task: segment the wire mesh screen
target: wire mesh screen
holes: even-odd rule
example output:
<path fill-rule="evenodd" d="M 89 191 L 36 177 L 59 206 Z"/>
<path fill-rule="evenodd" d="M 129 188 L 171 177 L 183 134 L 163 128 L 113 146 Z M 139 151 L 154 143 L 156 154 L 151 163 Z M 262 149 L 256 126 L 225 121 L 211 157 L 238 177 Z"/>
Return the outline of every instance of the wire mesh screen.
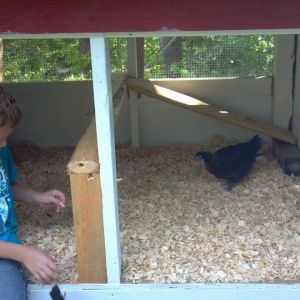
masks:
<path fill-rule="evenodd" d="M 0 46 L 0 53 L 3 53 L 0 65 L 0 76 L 3 82 L 38 82 L 61 81 L 91 80 L 91 56 L 89 39 L 26 39 L 12 40 L 6 39 L 1 41 Z M 111 70 L 117 72 L 127 71 L 127 39 L 123 38 L 111 38 L 109 40 L 111 55 Z"/>
<path fill-rule="evenodd" d="M 144 39 L 144 48 L 137 50 L 144 53 L 137 56 L 140 57 L 139 64 L 144 64 L 144 78 L 189 78 L 212 77 L 250 77 L 267 76 L 272 75 L 273 71 L 274 49 L 274 36 L 268 35 L 257 35 L 253 36 L 212 36 L 190 37 L 153 37 Z"/>
<path fill-rule="evenodd" d="M 274 36 L 266 35 L 256 35 L 254 36 L 212 36 L 190 37 L 153 37 L 137 39 L 138 67 L 140 78 L 188 78 L 211 77 L 229 77 L 233 76 L 246 77 L 268 76 L 273 74 L 274 46 Z M 0 40 L 0 81 L 9 82 L 39 82 L 56 81 L 87 80 L 91 79 L 91 57 L 89 39 L 23 39 L 18 40 Z M 127 38 L 110 38 L 109 42 L 110 46 L 111 68 L 112 72 L 120 72 L 127 71 Z"/>

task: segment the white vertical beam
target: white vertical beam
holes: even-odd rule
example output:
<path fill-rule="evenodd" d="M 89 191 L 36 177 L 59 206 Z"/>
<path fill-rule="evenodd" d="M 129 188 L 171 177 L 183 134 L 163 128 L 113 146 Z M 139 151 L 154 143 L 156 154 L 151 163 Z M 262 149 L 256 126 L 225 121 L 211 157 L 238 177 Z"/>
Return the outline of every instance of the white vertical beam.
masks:
<path fill-rule="evenodd" d="M 137 78 L 138 71 L 137 70 L 137 53 L 136 38 L 129 38 L 127 39 L 128 47 L 128 75 L 132 77 Z"/>
<path fill-rule="evenodd" d="M 275 37 L 275 48 L 274 71 L 273 101 L 272 110 L 272 120 L 275 125 L 288 129 L 292 114 L 293 106 L 293 67 L 295 59 L 294 49 L 295 45 L 295 35 L 279 35 Z"/>
<path fill-rule="evenodd" d="M 108 283 L 120 283 L 121 261 L 120 249 L 119 226 L 118 197 L 117 192 L 116 175 L 115 145 L 112 106 L 110 67 L 108 41 L 102 37 L 95 37 L 90 40 L 91 46 L 92 68 L 93 85 L 95 112 L 97 139 L 98 150 L 100 165 L 100 182 L 102 194 L 104 232 L 105 240 L 107 275 Z"/>
<path fill-rule="evenodd" d="M 295 80 L 294 101 L 293 111 L 293 115 L 292 130 L 296 138 L 298 147 L 300 148 L 300 37 L 298 34 L 297 41 L 296 65 Z"/>
<path fill-rule="evenodd" d="M 130 99 L 129 97 L 130 103 L 130 115 L 131 135 L 131 139 L 132 145 L 137 146 L 135 147 L 140 147 L 139 126 L 139 116 L 138 99 L 138 95 L 135 93 L 131 92 Z M 137 51 L 136 38 L 128 38 L 128 72 L 129 76 L 136 78 L 138 77 L 137 62 Z"/>

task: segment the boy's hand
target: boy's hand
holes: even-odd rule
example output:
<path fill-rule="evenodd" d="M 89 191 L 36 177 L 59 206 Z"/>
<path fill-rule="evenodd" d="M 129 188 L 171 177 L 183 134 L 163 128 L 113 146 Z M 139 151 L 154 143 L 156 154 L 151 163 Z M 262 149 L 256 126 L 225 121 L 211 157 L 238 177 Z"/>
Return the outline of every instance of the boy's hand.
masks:
<path fill-rule="evenodd" d="M 50 190 L 50 191 L 39 193 L 37 200 L 37 203 L 42 206 L 44 207 L 51 208 L 55 208 L 57 212 L 58 212 L 64 208 L 65 206 L 65 194 L 58 190 Z"/>
<path fill-rule="evenodd" d="M 53 258 L 48 254 L 44 251 L 28 246 L 24 246 L 24 251 L 23 252 L 21 261 L 37 280 L 47 283 L 51 283 L 53 281 L 58 278 L 59 274 L 58 268 Z"/>

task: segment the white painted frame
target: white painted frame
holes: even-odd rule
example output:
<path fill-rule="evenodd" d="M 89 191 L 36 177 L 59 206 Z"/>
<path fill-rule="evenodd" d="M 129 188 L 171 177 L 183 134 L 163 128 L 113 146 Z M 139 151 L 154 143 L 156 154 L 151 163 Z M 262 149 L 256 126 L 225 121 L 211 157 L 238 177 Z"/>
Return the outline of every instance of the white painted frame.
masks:
<path fill-rule="evenodd" d="M 98 153 L 100 165 L 100 183 L 102 194 L 103 216 L 104 233 L 106 257 L 107 277 L 108 283 L 112 283 L 116 284 L 120 283 L 121 271 L 121 258 L 119 225 L 118 195 L 117 191 L 115 147 L 113 114 L 110 71 L 108 40 L 102 37 L 90 39 L 92 62 L 92 70 L 94 101 L 97 139 Z"/>
<path fill-rule="evenodd" d="M 291 28 L 289 29 L 261 29 L 239 30 L 218 30 L 196 31 L 169 30 L 154 31 L 144 32 L 108 32 L 96 33 L 92 32 L 80 33 L 51 33 L 35 34 L 13 33 L 6 32 L 4 33 L 0 33 L 0 39 L 14 39 L 51 38 L 97 38 L 101 37 L 105 38 L 118 37 L 146 37 L 179 36 L 195 36 L 218 35 L 250 35 L 255 34 L 259 35 L 266 34 L 272 34 L 276 35 L 287 34 L 300 34 L 300 28 Z"/>
<path fill-rule="evenodd" d="M 290 284 L 200 284 L 164 285 L 142 284 L 100 285 L 94 284 L 92 285 L 84 284 L 78 285 L 61 285 L 60 287 L 63 292 L 66 292 L 66 300 L 96 300 L 103 299 L 126 300 L 206 300 L 295 300 L 299 300 L 300 292 L 300 284 Z M 29 288 L 29 300 L 49 300 L 50 286 L 31 285 Z"/>

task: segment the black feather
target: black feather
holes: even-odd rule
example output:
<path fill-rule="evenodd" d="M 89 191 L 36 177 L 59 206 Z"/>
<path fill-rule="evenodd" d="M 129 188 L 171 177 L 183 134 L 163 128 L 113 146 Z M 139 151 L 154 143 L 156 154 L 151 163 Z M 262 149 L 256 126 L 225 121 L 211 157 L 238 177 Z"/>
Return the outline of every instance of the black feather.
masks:
<path fill-rule="evenodd" d="M 64 300 L 65 298 L 61 292 L 58 286 L 56 285 L 55 284 L 52 288 L 51 292 L 50 293 L 51 299 L 54 300 Z"/>
<path fill-rule="evenodd" d="M 233 145 L 219 149 L 214 153 L 207 152 L 201 151 L 196 153 L 196 157 L 203 160 L 205 164 L 206 169 L 216 177 L 219 178 L 225 179 L 228 185 L 229 190 L 240 181 L 244 177 L 249 173 L 255 161 L 261 146 L 261 140 L 259 136 L 255 135 L 250 141 Z"/>

